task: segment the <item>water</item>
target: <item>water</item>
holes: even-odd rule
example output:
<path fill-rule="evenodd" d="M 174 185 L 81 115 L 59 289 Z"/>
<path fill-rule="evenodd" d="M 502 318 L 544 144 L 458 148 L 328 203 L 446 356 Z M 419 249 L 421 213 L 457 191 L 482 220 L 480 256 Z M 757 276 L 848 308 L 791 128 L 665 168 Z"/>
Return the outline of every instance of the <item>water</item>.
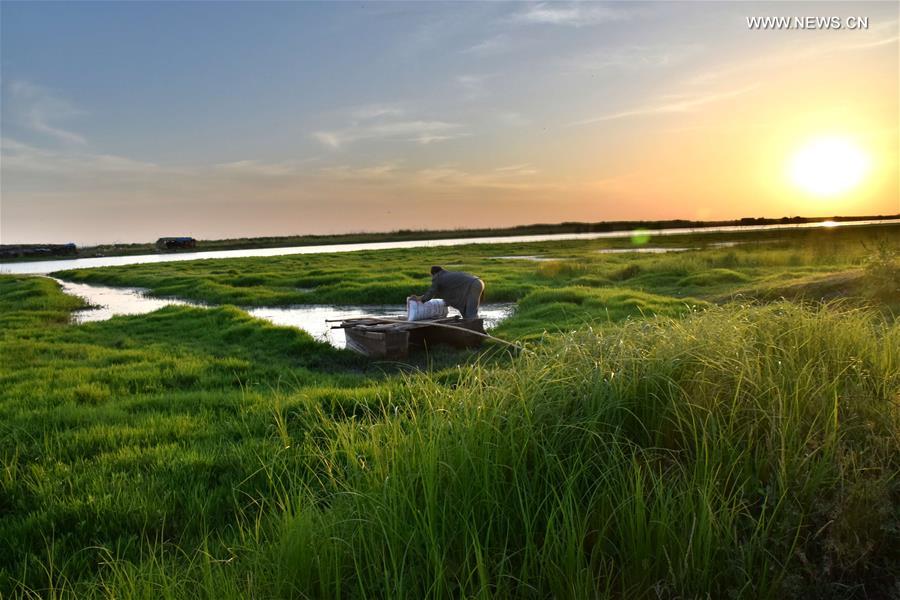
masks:
<path fill-rule="evenodd" d="M 140 288 L 112 287 L 68 282 L 56 279 L 62 288 L 63 292 L 83 299 L 92 307 L 77 311 L 72 314 L 72 321 L 78 324 L 89 322 L 107 320 L 116 315 L 136 315 L 148 313 L 170 305 L 206 306 L 201 304 L 173 298 L 153 298 L 145 295 L 147 291 Z"/>
<path fill-rule="evenodd" d="M 535 255 L 513 255 L 509 256 L 500 256 L 488 257 L 492 260 L 523 260 L 537 262 L 545 262 L 562 260 L 564 259 Z"/>
<path fill-rule="evenodd" d="M 606 254 L 638 253 L 657 254 L 688 251 L 689 250 L 693 250 L 693 248 L 679 247 L 639 247 L 637 248 L 617 248 L 601 249 L 596 251 L 597 253 Z"/>
<path fill-rule="evenodd" d="M 327 321 L 368 316 L 405 319 L 404 307 L 390 305 L 386 306 L 378 305 L 343 306 L 329 305 L 306 305 L 304 306 L 247 308 L 247 310 L 252 316 L 269 321 L 275 324 L 300 328 L 311 334 L 314 338 L 325 341 L 338 348 L 346 347 L 345 330 L 330 328 L 340 323 Z M 479 316 L 485 319 L 485 329 L 490 329 L 509 315 L 512 311 L 514 303 L 485 304 L 480 307 Z M 459 313 L 451 308 L 451 316 Z"/>
<path fill-rule="evenodd" d="M 300 328 L 319 340 L 327 342 L 338 348 L 345 348 L 346 342 L 343 330 L 330 328 L 338 324 L 327 321 L 366 316 L 404 318 L 404 307 L 399 305 L 354 305 L 348 306 L 326 305 L 299 305 L 286 307 L 252 307 L 244 309 L 252 316 L 279 325 Z M 205 307 L 209 305 L 172 298 L 154 298 L 146 295 L 146 290 L 139 288 L 112 287 L 68 282 L 57 279 L 64 292 L 84 299 L 92 307 L 73 313 L 72 319 L 75 324 L 107 320 L 116 315 L 137 315 L 149 313 L 169 305 Z M 486 330 L 492 327 L 511 314 L 514 304 L 510 303 L 484 304 L 480 310 L 480 316 L 485 319 Z M 457 313 L 451 308 L 451 315 Z"/>
<path fill-rule="evenodd" d="M 530 235 L 407 241 L 320 245 L 314 246 L 233 250 L 181 253 L 89 258 L 26 262 L 0 263 L 0 272 L 15 274 L 47 274 L 58 270 L 206 259 L 276 256 L 298 254 L 334 253 L 370 250 L 451 246 L 488 243 L 499 244 L 572 240 L 587 240 L 605 238 L 626 238 L 639 233 L 643 235 L 660 236 L 681 234 L 796 229 L 823 227 L 846 227 L 876 224 L 900 224 L 900 219 L 860 221 L 849 223 L 836 223 L 829 221 L 812 223 L 747 226 L 731 226 L 696 228 L 674 228 L 651 231 L 621 231 L 594 233 Z"/>
<path fill-rule="evenodd" d="M 626 254 L 630 253 L 645 254 L 657 254 L 682 252 L 699 249 L 688 247 L 634 247 L 630 248 L 608 248 L 596 250 L 595 253 L 606 254 Z M 566 260 L 565 258 L 551 257 L 539 255 L 510 255 L 508 256 L 499 256 L 489 257 L 493 260 L 523 260 L 537 262 L 555 261 Z M 733 247 L 738 245 L 750 243 L 743 241 L 728 241 L 724 242 L 709 243 L 707 247 L 724 248 Z M 756 243 L 770 243 L 771 241 L 764 240 Z"/>

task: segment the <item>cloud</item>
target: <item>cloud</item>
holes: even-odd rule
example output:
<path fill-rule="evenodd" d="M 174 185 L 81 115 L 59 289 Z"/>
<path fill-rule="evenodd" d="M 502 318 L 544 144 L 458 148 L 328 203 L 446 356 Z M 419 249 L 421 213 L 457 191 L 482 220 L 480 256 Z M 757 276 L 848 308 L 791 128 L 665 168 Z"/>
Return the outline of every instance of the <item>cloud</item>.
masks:
<path fill-rule="evenodd" d="M 449 188 L 469 188 L 523 190 L 529 190 L 549 187 L 533 180 L 533 175 L 538 173 L 537 169 L 532 168 L 530 164 L 516 165 L 491 169 L 484 171 L 473 171 L 464 169 L 452 164 L 447 164 L 418 170 L 410 174 L 410 179 L 421 186 Z"/>
<path fill-rule="evenodd" d="M 498 121 L 503 125 L 516 128 L 530 125 L 532 121 L 527 117 L 520 113 L 515 111 L 501 111 L 497 116 Z"/>
<path fill-rule="evenodd" d="M 499 173 L 505 175 L 518 175 L 523 176 L 534 175 L 540 172 L 530 163 L 523 163 L 521 164 L 512 165 L 494 168 L 494 173 Z"/>
<path fill-rule="evenodd" d="M 395 161 L 362 167 L 344 165 L 322 168 L 319 173 L 327 179 L 350 182 L 364 186 L 375 185 L 386 186 L 395 186 L 399 189 L 422 188 L 436 189 L 459 188 L 522 189 L 536 189 L 548 186 L 534 182 L 533 176 L 540 172 L 528 162 L 475 171 L 462 168 L 455 164 L 443 164 L 417 169 L 403 168 L 402 163 Z"/>
<path fill-rule="evenodd" d="M 373 104 L 359 107 L 351 112 L 354 118 L 363 120 L 389 116 L 401 116 L 404 112 L 404 110 L 394 105 Z"/>
<path fill-rule="evenodd" d="M 222 171 L 242 175 L 251 175 L 267 177 L 275 177 L 288 176 L 297 174 L 302 163 L 308 162 L 316 158 L 312 158 L 304 161 L 286 161 L 274 163 L 269 163 L 257 160 L 244 160 L 225 163 L 221 163 L 214 165 L 215 168 Z"/>
<path fill-rule="evenodd" d="M 81 182 L 98 187 L 119 185 L 128 190 L 165 187 L 181 189 L 222 185 L 234 186 L 237 182 L 256 187 L 265 181 L 277 184 L 310 175 L 309 163 L 321 160 L 320 156 L 276 162 L 250 159 L 214 164 L 188 165 L 162 165 L 117 155 L 86 152 L 79 147 L 69 147 L 59 150 L 36 147 L 4 136 L 0 141 L 3 177 L 10 176 L 10 181 L 36 178 L 43 182 L 54 180 L 66 182 Z"/>
<path fill-rule="evenodd" d="M 443 132 L 460 127 L 458 124 L 441 121 L 411 120 L 413 121 L 399 121 L 383 123 L 369 126 L 362 130 L 365 134 L 374 137 L 400 137 L 422 135 Z"/>
<path fill-rule="evenodd" d="M 312 133 L 313 137 L 326 147 L 336 150 L 358 141 L 377 139 L 406 141 L 427 144 L 458 138 L 468 134 L 460 131 L 461 124 L 438 120 L 412 119 L 402 119 L 394 118 L 405 114 L 397 109 L 387 110 L 361 110 L 351 112 L 352 120 L 348 126 L 338 129 L 317 131 Z"/>
<path fill-rule="evenodd" d="M 87 144 L 86 139 L 81 135 L 60 126 L 55 122 L 84 114 L 66 101 L 57 97 L 44 88 L 25 81 L 13 81 L 8 86 L 10 97 L 11 111 L 22 125 L 38 133 L 52 137 L 59 141 L 69 144 Z"/>
<path fill-rule="evenodd" d="M 63 175 L 88 176 L 99 173 L 106 175 L 142 175 L 161 172 L 161 167 L 154 163 L 140 161 L 117 155 L 82 152 L 66 153 L 35 147 L 5 136 L 0 142 L 0 154 L 2 154 L 4 172 L 14 171 Z"/>
<path fill-rule="evenodd" d="M 848 45 L 846 49 L 865 49 L 874 48 L 891 44 L 896 44 L 900 39 L 900 35 L 893 35 L 893 36 L 867 43 Z"/>
<path fill-rule="evenodd" d="M 513 16 L 514 20 L 526 23 L 580 27 L 627 20 L 634 16 L 634 11 L 626 11 L 619 7 L 587 2 L 578 3 L 539 3 Z"/>
<path fill-rule="evenodd" d="M 696 44 L 679 44 L 675 45 L 643 46 L 636 45 L 605 49 L 574 56 L 567 60 L 565 64 L 569 68 L 575 70 L 597 70 L 611 68 L 631 69 L 667 67 L 680 63 L 699 52 L 703 46 Z"/>
<path fill-rule="evenodd" d="M 504 52 L 510 49 L 511 45 L 511 39 L 506 34 L 500 34 L 484 40 L 483 41 L 463 49 L 461 53 L 480 55 L 486 55 Z"/>
<path fill-rule="evenodd" d="M 687 81 L 688 84 L 701 85 L 735 76 L 739 76 L 751 71 L 771 70 L 785 68 L 796 63 L 824 58 L 833 54 L 871 50 L 897 43 L 900 38 L 897 33 L 898 20 L 891 20 L 874 26 L 862 36 L 867 41 L 847 43 L 845 38 L 830 35 L 824 42 L 814 43 L 807 41 L 796 44 L 791 48 L 756 56 L 740 62 L 733 62 L 725 67 L 705 71 L 697 74 Z"/>
<path fill-rule="evenodd" d="M 485 84 L 493 75 L 489 75 L 462 74 L 456 77 L 456 82 L 464 91 L 464 98 L 467 100 L 473 100 L 487 95 Z"/>
<path fill-rule="evenodd" d="M 469 136 L 471 134 L 465 133 L 458 133 L 456 134 L 441 135 L 435 134 L 422 134 L 414 138 L 410 138 L 410 141 L 414 141 L 420 144 L 425 145 L 437 142 L 442 142 Z"/>
<path fill-rule="evenodd" d="M 347 165 L 341 165 L 322 168 L 320 172 L 329 178 L 345 180 L 366 180 L 370 182 L 373 180 L 386 180 L 391 179 L 399 172 L 399 163 L 395 162 L 388 162 L 382 164 L 366 167 L 354 167 Z"/>
<path fill-rule="evenodd" d="M 900 35 L 898 35 L 898 28 L 900 28 L 900 22 L 896 18 L 889 21 L 884 21 L 875 25 L 867 32 L 871 36 L 879 38 L 872 41 L 845 45 L 844 48 L 848 50 L 867 50 L 870 48 L 877 48 L 891 44 L 896 44 L 900 39 Z"/>
<path fill-rule="evenodd" d="M 662 97 L 660 103 L 645 106 L 573 122 L 570 126 L 587 125 L 600 122 L 640 116 L 688 112 L 698 107 L 744 94 L 756 89 L 759 85 L 752 85 L 744 88 L 723 92 L 714 92 L 703 94 L 675 94 Z"/>
<path fill-rule="evenodd" d="M 876 24 L 868 33 L 872 36 L 877 36 L 878 39 L 866 42 L 845 45 L 844 48 L 848 50 L 861 50 L 881 47 L 886 45 L 895 44 L 900 40 L 900 35 L 898 35 L 898 28 L 900 28 L 900 22 L 896 19 Z"/>
<path fill-rule="evenodd" d="M 322 144 L 334 149 L 339 148 L 343 140 L 338 132 L 318 131 L 313 133 L 313 137 L 318 140 Z"/>

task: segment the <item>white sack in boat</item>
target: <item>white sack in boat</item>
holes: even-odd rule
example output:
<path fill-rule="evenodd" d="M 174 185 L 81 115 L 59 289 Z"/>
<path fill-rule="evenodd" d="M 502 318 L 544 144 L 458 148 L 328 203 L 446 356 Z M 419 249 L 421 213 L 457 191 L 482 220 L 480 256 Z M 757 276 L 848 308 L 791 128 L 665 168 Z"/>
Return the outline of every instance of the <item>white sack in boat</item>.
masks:
<path fill-rule="evenodd" d="M 444 300 L 440 299 L 433 299 L 423 303 L 415 299 L 411 298 L 407 300 L 407 321 L 414 321 L 430 319 L 447 317 L 448 313 L 448 307 Z"/>

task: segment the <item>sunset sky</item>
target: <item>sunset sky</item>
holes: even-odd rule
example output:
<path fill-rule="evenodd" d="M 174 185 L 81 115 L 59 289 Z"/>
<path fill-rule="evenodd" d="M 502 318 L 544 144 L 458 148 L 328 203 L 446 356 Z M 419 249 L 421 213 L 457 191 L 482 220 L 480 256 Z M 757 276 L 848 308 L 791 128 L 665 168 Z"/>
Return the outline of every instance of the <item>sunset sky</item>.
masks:
<path fill-rule="evenodd" d="M 898 3 L 775 2 L 541 3 L 20 3 L 2 2 L 2 144 L 0 232 L 1 243 L 149 241 L 165 235 L 190 235 L 201 239 L 289 234 L 501 226 L 540 222 L 686 218 L 712 220 L 749 216 L 894 214 L 900 212 L 898 130 Z M 867 16 L 866 30 L 750 30 L 748 16 Z M 859 162 L 844 189 L 826 178 Z"/>

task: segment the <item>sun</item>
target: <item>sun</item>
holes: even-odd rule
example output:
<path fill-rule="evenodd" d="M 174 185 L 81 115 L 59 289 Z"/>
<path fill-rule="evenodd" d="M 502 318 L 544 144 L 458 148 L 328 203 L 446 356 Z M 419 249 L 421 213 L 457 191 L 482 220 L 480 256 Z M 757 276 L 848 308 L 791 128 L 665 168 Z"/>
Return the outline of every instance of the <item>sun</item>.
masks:
<path fill-rule="evenodd" d="M 838 137 L 826 137 L 810 141 L 795 153 L 790 164 L 791 179 L 796 186 L 816 196 L 827 197 L 837 196 L 853 189 L 863 181 L 870 168 L 870 159 L 862 149 L 850 140 Z"/>

